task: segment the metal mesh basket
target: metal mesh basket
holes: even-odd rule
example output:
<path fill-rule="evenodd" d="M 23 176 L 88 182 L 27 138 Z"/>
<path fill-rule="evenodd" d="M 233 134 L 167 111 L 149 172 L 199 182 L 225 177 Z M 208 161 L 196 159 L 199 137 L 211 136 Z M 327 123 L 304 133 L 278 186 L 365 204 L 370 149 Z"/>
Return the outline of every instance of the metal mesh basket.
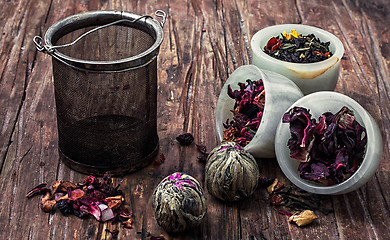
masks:
<path fill-rule="evenodd" d="M 67 18 L 56 23 L 48 29 L 43 40 L 39 37 L 33 38 L 38 50 L 48 53 L 52 56 L 59 143 L 59 151 L 61 159 L 71 168 L 85 173 L 100 175 L 107 171 L 117 175 L 134 171 L 148 165 L 158 151 L 159 143 L 157 132 L 157 57 L 163 37 L 162 27 L 165 21 L 165 13 L 157 10 L 156 15 L 164 18 L 161 23 L 150 17 L 122 11 L 96 11 L 78 14 Z"/>

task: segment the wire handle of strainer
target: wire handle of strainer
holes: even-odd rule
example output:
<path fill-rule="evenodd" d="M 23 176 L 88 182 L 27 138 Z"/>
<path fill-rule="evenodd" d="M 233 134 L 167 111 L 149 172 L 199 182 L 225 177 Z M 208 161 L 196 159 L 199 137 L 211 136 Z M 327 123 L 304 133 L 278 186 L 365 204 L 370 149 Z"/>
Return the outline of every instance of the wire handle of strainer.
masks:
<path fill-rule="evenodd" d="M 86 36 L 94 32 L 107 27 L 117 24 L 125 22 L 133 23 L 140 20 L 144 18 L 153 18 L 152 16 L 148 15 L 144 15 L 133 20 L 123 19 L 112 22 L 92 29 L 81 35 L 76 39 L 72 42 L 67 44 L 54 46 L 47 46 L 44 42 L 42 37 L 40 36 L 35 36 L 33 39 L 34 44 L 36 45 L 36 49 L 41 52 L 46 52 L 50 54 L 56 49 L 61 48 L 68 47 L 73 45 Z M 162 28 L 163 28 L 166 20 L 166 13 L 162 10 L 157 10 L 155 13 L 156 16 L 162 18 L 161 22 L 159 22 Z"/>

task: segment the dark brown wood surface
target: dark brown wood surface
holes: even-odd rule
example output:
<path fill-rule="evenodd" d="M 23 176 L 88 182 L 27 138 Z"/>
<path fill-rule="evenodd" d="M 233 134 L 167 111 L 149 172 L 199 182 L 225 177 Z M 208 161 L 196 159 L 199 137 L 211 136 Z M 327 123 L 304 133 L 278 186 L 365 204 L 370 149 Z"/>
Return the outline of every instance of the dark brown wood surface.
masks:
<path fill-rule="evenodd" d="M 149 239 L 148 235 L 163 236 L 169 239 L 389 239 L 390 215 L 389 211 L 390 197 L 390 152 L 390 53 L 389 38 L 390 6 L 387 0 L 288 0 L 278 1 L 234 0 L 230 1 L 216 0 L 137 0 L 100 0 L 2 0 L 0 4 L 0 231 L 0 239 L 112 239 L 112 235 L 104 230 L 119 230 L 119 239 Z M 345 48 L 339 81 L 335 90 L 353 98 L 369 111 L 379 125 L 383 139 L 383 155 L 378 169 L 368 183 L 356 191 L 343 195 L 321 197 L 334 212 L 327 215 L 318 212 L 319 219 L 309 226 L 300 228 L 288 222 L 287 217 L 278 213 L 268 204 L 266 191 L 258 189 L 252 198 L 236 203 L 225 203 L 217 200 L 207 193 L 208 212 L 200 227 L 188 233 L 172 235 L 165 233 L 157 224 L 151 206 L 151 195 L 156 185 L 162 178 L 175 171 L 183 171 L 195 177 L 204 185 L 204 165 L 197 160 L 198 152 L 194 145 L 182 148 L 174 138 L 184 132 L 193 133 L 196 143 L 205 144 L 210 151 L 217 143 L 214 128 L 214 113 L 219 92 L 229 75 L 238 67 L 251 62 L 250 39 L 259 30 L 267 26 L 283 23 L 301 23 L 316 26 L 331 32 L 341 39 Z M 24 195 L 34 186 L 44 182 L 49 183 L 59 179 L 76 182 L 84 180 L 87 176 L 71 170 L 60 161 L 58 153 L 56 113 L 50 55 L 37 52 L 32 40 L 35 35 L 42 35 L 54 23 L 63 18 L 76 13 L 103 9 L 118 9 L 144 14 L 153 14 L 156 9 L 164 10 L 168 15 L 164 29 L 165 39 L 161 46 L 158 63 L 158 132 L 160 139 L 160 152 L 165 155 L 166 161 L 159 166 L 153 164 L 142 170 L 115 180 L 126 194 L 126 205 L 134 214 L 134 229 L 126 229 L 117 224 L 97 222 L 92 218 L 82 220 L 74 216 L 66 217 L 57 212 L 53 214 L 44 213 L 40 208 L 38 196 L 28 200 Z M 266 177 L 277 177 L 287 185 L 291 184 L 280 170 L 275 159 L 259 159 L 261 174 Z"/>

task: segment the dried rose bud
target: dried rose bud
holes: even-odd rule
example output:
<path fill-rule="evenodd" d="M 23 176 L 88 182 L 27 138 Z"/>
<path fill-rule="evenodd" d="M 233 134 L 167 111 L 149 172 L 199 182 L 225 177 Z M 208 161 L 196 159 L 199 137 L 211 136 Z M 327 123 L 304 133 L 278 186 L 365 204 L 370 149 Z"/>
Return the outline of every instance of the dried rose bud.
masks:
<path fill-rule="evenodd" d="M 176 139 L 180 144 L 181 145 L 190 145 L 194 140 L 194 138 L 192 134 L 190 133 L 186 133 L 179 135 Z"/>
<path fill-rule="evenodd" d="M 284 187 L 284 184 L 280 182 L 279 181 L 276 177 L 274 181 L 267 189 L 268 193 L 271 194 L 274 192 L 279 190 Z"/>
<path fill-rule="evenodd" d="M 51 200 L 51 196 L 50 192 L 47 192 L 45 196 L 43 198 L 42 196 L 41 203 L 41 207 L 44 212 L 48 212 L 52 211 L 53 208 L 56 203 L 56 201 L 55 200 Z"/>
<path fill-rule="evenodd" d="M 303 226 L 307 225 L 311 223 L 316 219 L 318 218 L 314 213 L 313 211 L 309 210 L 305 210 L 303 211 L 294 213 L 290 218 L 289 216 L 289 222 L 294 222 L 299 226 Z"/>

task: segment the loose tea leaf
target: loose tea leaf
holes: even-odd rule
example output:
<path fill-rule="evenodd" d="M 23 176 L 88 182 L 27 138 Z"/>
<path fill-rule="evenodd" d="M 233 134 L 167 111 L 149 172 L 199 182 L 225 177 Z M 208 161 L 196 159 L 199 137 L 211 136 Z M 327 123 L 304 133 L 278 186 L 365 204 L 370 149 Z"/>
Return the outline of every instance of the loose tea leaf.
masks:
<path fill-rule="evenodd" d="M 298 169 L 301 178 L 313 181 L 327 185 L 332 185 L 340 183 L 349 178 L 359 167 L 363 159 L 367 138 L 366 129 L 359 124 L 355 119 L 353 111 L 344 106 L 335 114 L 328 112 L 322 114 L 319 118 L 319 122 L 311 118 L 311 115 L 307 109 L 299 107 L 294 107 L 284 114 L 283 119 L 283 123 L 290 123 L 290 128 L 291 136 L 287 144 L 290 150 L 290 157 L 301 161 Z"/>
<path fill-rule="evenodd" d="M 329 49 L 330 42 L 322 42 L 313 34 L 303 35 L 299 34 L 293 29 L 289 34 L 284 31 L 281 36 L 271 37 L 264 48 L 264 52 L 269 55 L 277 59 L 284 61 L 296 63 L 312 63 L 322 61 L 327 59 L 332 56 L 332 52 Z"/>
<path fill-rule="evenodd" d="M 244 147 L 252 140 L 261 122 L 265 105 L 265 92 L 263 82 L 262 80 L 254 81 L 248 79 L 246 84 L 242 83 L 238 83 L 240 89 L 233 91 L 230 85 L 228 85 L 228 96 L 236 100 L 233 110 L 230 111 L 233 113 L 233 119 L 229 122 L 228 118 L 224 124 L 223 142 L 227 142 L 234 141 Z"/>

